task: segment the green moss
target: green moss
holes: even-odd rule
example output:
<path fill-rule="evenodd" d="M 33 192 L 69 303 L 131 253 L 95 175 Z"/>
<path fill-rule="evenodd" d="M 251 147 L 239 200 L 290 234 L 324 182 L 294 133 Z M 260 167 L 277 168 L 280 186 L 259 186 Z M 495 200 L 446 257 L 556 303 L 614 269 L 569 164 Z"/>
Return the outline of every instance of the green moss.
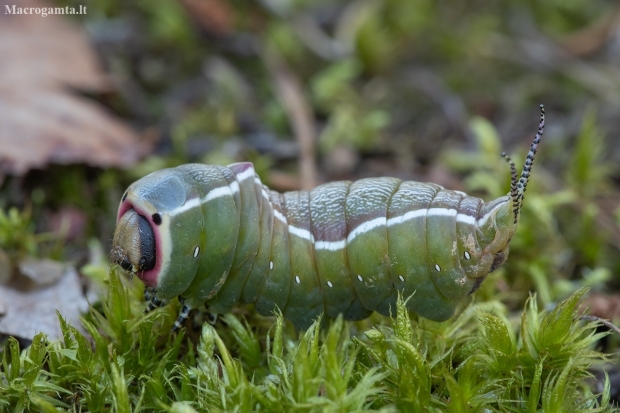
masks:
<path fill-rule="evenodd" d="M 607 361 L 606 356 L 592 348 L 605 333 L 596 333 L 597 322 L 579 322 L 578 302 L 587 290 L 580 290 L 550 312 L 539 311 L 533 296 L 529 299 L 521 317 L 520 328 L 508 321 L 502 312 L 491 314 L 473 306 L 467 307 L 454 319 L 441 323 L 420 319 L 411 320 L 402 300 L 398 301 L 396 317 L 388 323 L 378 325 L 358 337 L 352 336 L 349 323 L 338 318 L 323 329 L 321 319 L 299 336 L 287 328 L 281 314 L 277 314 L 270 329 L 253 329 L 237 316 L 228 313 L 216 327 L 205 323 L 195 345 L 183 334 L 169 335 L 172 313 L 164 308 L 147 315 L 141 314 L 141 307 L 134 299 L 135 289 L 124 286 L 117 274 L 112 270 L 102 312 L 94 310 L 82 322 L 92 339 L 87 338 L 60 318 L 63 334 L 63 340 L 50 343 L 43 334 L 36 335 L 30 347 L 21 351 L 16 340 L 9 339 L 4 348 L 0 370 L 0 407 L 12 411 L 106 411 L 121 412 L 158 411 L 181 412 L 208 411 L 395 411 L 565 411 L 588 412 L 610 411 L 608 380 L 600 399 L 585 384 L 589 367 Z"/>

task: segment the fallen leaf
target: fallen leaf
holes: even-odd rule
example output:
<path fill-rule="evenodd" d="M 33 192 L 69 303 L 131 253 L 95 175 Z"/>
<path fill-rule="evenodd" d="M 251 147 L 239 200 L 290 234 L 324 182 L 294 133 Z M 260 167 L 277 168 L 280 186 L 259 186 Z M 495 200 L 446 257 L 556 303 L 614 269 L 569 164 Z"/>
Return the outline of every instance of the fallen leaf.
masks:
<path fill-rule="evenodd" d="M 33 168 L 42 168 L 49 162 L 61 164 L 82 163 L 103 167 L 129 167 L 148 151 L 147 145 L 139 141 L 137 135 L 122 122 L 108 113 L 98 105 L 85 99 L 56 90 L 44 88 L 24 88 L 0 87 L 0 170 L 19 175 Z"/>
<path fill-rule="evenodd" d="M 28 278 L 36 288 L 46 287 L 55 284 L 63 277 L 66 272 L 66 266 L 56 261 L 49 259 L 38 259 L 28 258 L 18 264 L 20 274 Z"/>
<path fill-rule="evenodd" d="M 92 50 L 83 31 L 60 15 L 50 15 L 44 16 L 29 14 L 6 14 L 6 7 L 48 7 L 50 4 L 29 0 L 12 1 L 0 0 L 0 70 L 0 83 L 7 85 L 47 84 L 52 86 L 65 85 L 84 90 L 101 91 L 109 88 L 109 81 L 102 71 L 96 55 Z"/>
<path fill-rule="evenodd" d="M 88 43 L 88 38 L 82 30 L 63 16 L 50 14 L 45 17 L 35 14 L 6 14 L 7 7 L 36 8 L 49 7 L 53 5 L 35 0 L 22 0 L 18 3 L 0 0 L 0 119 L 0 171 L 20 175 L 33 168 L 41 168 L 50 163 L 83 163 L 103 167 L 128 167 L 148 152 L 150 145 L 141 141 L 136 133 L 123 122 L 109 113 L 99 105 L 86 98 L 71 93 L 71 88 L 94 92 L 109 91 L 112 84 L 101 69 L 96 55 Z"/>
<path fill-rule="evenodd" d="M 31 340 L 37 333 L 42 332 L 48 335 L 50 341 L 62 338 L 62 334 L 56 312 L 57 310 L 68 323 L 83 332 L 79 319 L 82 314 L 88 310 L 88 303 L 84 295 L 78 274 L 74 268 L 57 263 L 58 266 L 63 266 L 63 274 L 55 283 L 42 287 L 25 291 L 9 286 L 0 285 L 0 307 L 4 311 L 0 318 L 0 333 Z"/>

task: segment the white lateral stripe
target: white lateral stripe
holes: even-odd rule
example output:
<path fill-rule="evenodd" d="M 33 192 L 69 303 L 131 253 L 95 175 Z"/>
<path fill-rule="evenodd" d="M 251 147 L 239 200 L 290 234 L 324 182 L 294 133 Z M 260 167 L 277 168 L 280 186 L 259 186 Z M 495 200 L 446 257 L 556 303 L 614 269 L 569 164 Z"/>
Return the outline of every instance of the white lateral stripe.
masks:
<path fill-rule="evenodd" d="M 432 208 L 427 210 L 423 209 L 408 212 L 401 216 L 391 218 L 387 220 L 383 217 L 376 218 L 361 224 L 352 231 L 346 239 L 335 241 L 315 241 L 315 249 L 335 251 L 346 247 L 347 243 L 351 243 L 356 237 L 373 229 L 384 225 L 391 226 L 405 222 L 416 218 L 429 216 L 438 216 L 455 217 L 458 222 L 472 225 L 476 224 L 476 218 L 465 214 L 458 214 L 457 209 L 437 208 Z M 312 235 L 306 230 L 301 230 L 295 227 L 289 226 L 289 232 L 307 240 L 311 240 Z M 278 215 L 282 216 L 282 214 L 274 210 L 276 217 L 284 222 Z M 291 227 L 300 232 L 290 231 Z"/>
<path fill-rule="evenodd" d="M 240 189 L 237 181 L 233 181 L 229 186 L 233 194 L 238 193 Z"/>
<path fill-rule="evenodd" d="M 351 232 L 346 239 L 335 241 L 315 241 L 313 234 L 309 231 L 288 224 L 289 233 L 314 243 L 317 250 L 326 250 L 335 251 L 345 248 L 347 244 L 352 242 L 357 236 L 365 233 L 382 226 L 393 226 L 419 217 L 436 216 L 456 217 L 456 221 L 467 224 L 482 226 L 495 211 L 504 204 L 500 204 L 476 222 L 476 218 L 465 214 L 458 214 L 457 209 L 441 208 L 420 209 L 408 212 L 402 215 L 388 219 L 381 217 L 362 223 Z M 194 198 L 184 204 L 180 207 L 169 213 L 170 217 L 183 213 L 204 203 L 225 196 L 231 196 L 235 193 L 239 192 L 240 188 L 238 182 L 249 178 L 254 175 L 254 170 L 251 168 L 237 175 L 237 180 L 229 185 L 224 186 L 212 189 L 204 199 Z M 273 209 L 274 217 L 284 223 L 288 223 L 287 218 L 280 211 Z M 262 196 L 269 200 L 268 192 L 262 187 Z M 255 183 L 260 183 L 259 179 L 255 177 Z"/>
<path fill-rule="evenodd" d="M 431 208 L 427 210 L 427 216 L 445 216 L 450 217 L 458 215 L 457 214 L 457 210 L 455 209 L 439 208 Z"/>
<path fill-rule="evenodd" d="M 456 219 L 457 221 L 463 223 L 473 225 L 476 223 L 476 219 L 475 217 L 464 214 L 458 214 Z"/>
<path fill-rule="evenodd" d="M 497 210 L 505 205 L 503 204 L 505 203 L 500 203 L 494 208 L 477 221 L 477 223 L 479 227 L 483 226 L 490 217 L 495 215 Z"/>
<path fill-rule="evenodd" d="M 363 223 L 357 227 L 349 234 L 347 238 L 347 242 L 349 243 L 359 235 L 369 231 L 380 226 L 385 226 L 387 222 L 386 217 L 379 217 Z"/>
<path fill-rule="evenodd" d="M 213 199 L 215 199 L 224 196 L 232 196 L 232 192 L 230 186 L 226 185 L 218 188 L 216 188 L 210 191 L 206 197 L 205 197 L 203 202 L 207 202 Z"/>
<path fill-rule="evenodd" d="M 200 198 L 193 198 L 174 210 L 169 213 L 170 216 L 175 216 L 175 215 L 183 213 L 189 210 L 197 207 L 200 206 L 201 202 Z"/>
<path fill-rule="evenodd" d="M 342 240 L 333 242 L 325 241 L 319 241 L 315 242 L 315 249 L 318 250 L 327 250 L 334 251 L 338 250 L 343 249 L 346 247 L 346 240 L 344 239 Z"/>
<path fill-rule="evenodd" d="M 391 218 L 387 221 L 387 226 L 391 226 L 414 219 L 419 217 L 426 216 L 427 209 L 419 209 L 418 210 L 410 211 L 406 213 L 403 215 Z"/>
<path fill-rule="evenodd" d="M 299 237 L 307 240 L 313 243 L 314 243 L 314 238 L 312 234 L 307 230 L 298 228 L 294 226 L 290 225 L 288 225 L 288 232 Z"/>
<path fill-rule="evenodd" d="M 485 225 L 487 221 L 491 214 L 490 212 L 483 217 L 477 221 L 478 228 L 479 227 L 481 227 Z"/>
<path fill-rule="evenodd" d="M 255 176 L 255 172 L 254 168 L 248 168 L 248 169 L 238 174 L 236 174 L 236 178 L 238 182 L 244 181 L 244 180 Z"/>
<path fill-rule="evenodd" d="M 279 220 L 283 223 L 286 224 L 288 223 L 286 217 L 279 211 L 275 209 L 273 209 L 273 211 L 275 218 Z"/>
<path fill-rule="evenodd" d="M 183 213 L 191 209 L 199 206 L 203 203 L 225 196 L 232 196 L 234 193 L 239 192 L 239 186 L 237 182 L 234 182 L 229 185 L 225 185 L 217 188 L 212 189 L 205 198 L 193 198 L 174 210 L 169 212 L 169 216 L 175 216 L 179 214 Z"/>
<path fill-rule="evenodd" d="M 401 216 L 390 218 L 387 223 L 388 226 L 399 224 L 423 216 L 444 216 L 451 217 L 456 216 L 457 222 L 474 225 L 476 221 L 475 217 L 464 214 L 458 214 L 456 209 L 438 208 L 431 208 L 427 210 L 423 209 L 408 212 Z"/>

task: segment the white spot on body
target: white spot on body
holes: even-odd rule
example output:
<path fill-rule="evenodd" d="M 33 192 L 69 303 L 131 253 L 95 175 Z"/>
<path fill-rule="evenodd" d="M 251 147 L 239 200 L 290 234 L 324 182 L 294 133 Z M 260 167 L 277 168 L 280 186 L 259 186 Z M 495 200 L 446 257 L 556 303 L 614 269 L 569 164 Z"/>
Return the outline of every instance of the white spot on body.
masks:
<path fill-rule="evenodd" d="M 327 281 L 327 285 L 331 288 L 333 287 L 333 285 L 331 281 Z"/>
<path fill-rule="evenodd" d="M 273 265 L 274 267 L 273 262 L 274 261 L 270 261 L 269 267 L 271 268 L 269 269 L 273 269 Z"/>
<path fill-rule="evenodd" d="M 471 256 L 469 252 L 465 251 L 464 254 L 465 258 L 468 260 L 472 259 L 471 258 Z"/>
<path fill-rule="evenodd" d="M 402 283 L 403 281 L 404 283 L 404 277 L 401 275 L 399 275 L 398 277 Z"/>
<path fill-rule="evenodd" d="M 301 281 L 299 276 L 297 275 L 296 274 L 295 279 L 296 283 L 299 284 L 300 284 Z"/>
<path fill-rule="evenodd" d="M 442 270 L 441 269 L 439 265 L 437 264 L 435 264 L 435 268 L 438 272 Z"/>
<path fill-rule="evenodd" d="M 363 279 L 361 275 L 357 275 L 358 280 L 361 282 L 363 281 Z"/>
<path fill-rule="evenodd" d="M 198 246 L 196 246 L 193 254 L 194 258 L 195 258 L 199 255 L 200 251 L 200 247 Z"/>

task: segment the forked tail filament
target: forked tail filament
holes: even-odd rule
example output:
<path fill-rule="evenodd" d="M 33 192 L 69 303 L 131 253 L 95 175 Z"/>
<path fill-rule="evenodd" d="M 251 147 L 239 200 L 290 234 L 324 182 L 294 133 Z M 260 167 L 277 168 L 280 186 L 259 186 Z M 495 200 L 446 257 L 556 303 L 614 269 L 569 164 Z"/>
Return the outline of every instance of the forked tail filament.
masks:
<path fill-rule="evenodd" d="M 511 186 L 510 195 L 513 202 L 514 223 L 516 224 L 518 221 L 523 203 L 525 193 L 538 146 L 542 138 L 545 124 L 545 114 L 544 105 L 540 103 L 540 121 L 538 130 L 532 143 L 522 170 L 520 178 L 517 178 L 516 168 L 514 162 L 503 151 L 501 155 L 510 164 L 511 170 Z"/>

